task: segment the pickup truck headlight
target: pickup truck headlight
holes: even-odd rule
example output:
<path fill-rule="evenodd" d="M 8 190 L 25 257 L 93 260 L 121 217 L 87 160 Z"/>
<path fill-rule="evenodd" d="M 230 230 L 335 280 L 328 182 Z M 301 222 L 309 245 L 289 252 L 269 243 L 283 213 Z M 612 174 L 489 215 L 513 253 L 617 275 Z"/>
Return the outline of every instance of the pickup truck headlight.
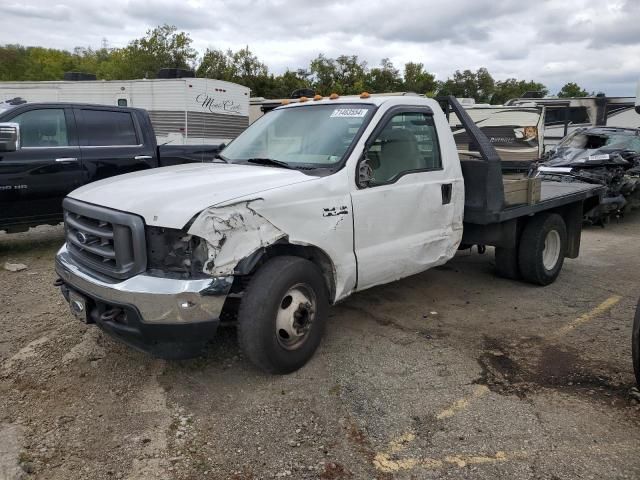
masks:
<path fill-rule="evenodd" d="M 207 245 L 204 239 L 180 230 L 158 227 L 146 227 L 147 258 L 147 270 L 151 275 L 178 278 L 203 278 L 207 276 L 203 271 L 204 265 L 208 258 Z"/>

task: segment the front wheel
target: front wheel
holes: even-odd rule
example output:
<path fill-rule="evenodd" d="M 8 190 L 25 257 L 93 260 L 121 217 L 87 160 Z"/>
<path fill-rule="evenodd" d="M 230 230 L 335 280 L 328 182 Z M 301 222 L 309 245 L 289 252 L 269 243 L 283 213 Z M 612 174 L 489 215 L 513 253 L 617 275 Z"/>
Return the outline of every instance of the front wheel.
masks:
<path fill-rule="evenodd" d="M 518 265 L 522 278 L 528 282 L 540 285 L 548 285 L 555 281 L 562 268 L 567 247 L 567 235 L 565 222 L 559 214 L 542 213 L 531 218 L 524 228 L 520 240 L 518 251 Z"/>
<path fill-rule="evenodd" d="M 329 306 L 328 295 L 324 278 L 319 268 L 311 261 L 298 257 L 284 256 L 271 259 L 257 271 L 251 280 L 241 302 L 238 317 L 238 336 L 240 345 L 244 353 L 255 366 L 270 373 L 284 374 L 292 372 L 302 367 L 313 355 L 318 346 L 323 335 Z"/>

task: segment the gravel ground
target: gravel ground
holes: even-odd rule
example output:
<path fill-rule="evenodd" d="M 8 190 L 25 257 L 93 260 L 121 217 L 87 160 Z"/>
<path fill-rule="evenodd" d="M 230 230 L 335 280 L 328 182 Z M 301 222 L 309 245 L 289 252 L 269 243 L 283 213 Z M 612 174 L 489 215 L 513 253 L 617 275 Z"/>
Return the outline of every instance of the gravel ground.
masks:
<path fill-rule="evenodd" d="M 52 257 L 63 240 L 62 227 L 40 227 L 24 234 L 0 235 L 0 435 L 0 479 L 225 479 L 286 478 L 339 479 L 440 478 L 509 479 L 640 478 L 640 407 L 634 397 L 630 347 L 631 323 L 638 298 L 640 214 L 603 228 L 586 229 L 580 259 L 568 260 L 556 284 L 542 289 L 494 277 L 492 249 L 485 255 L 461 251 L 450 264 L 398 282 L 357 294 L 332 309 L 327 336 L 311 363 L 293 375 L 274 377 L 257 372 L 240 354 L 233 329 L 222 329 L 201 359 L 167 363 L 137 352 L 74 320 L 54 283 Z M 1 267 L 7 262 L 25 264 L 28 269 L 13 273 Z"/>

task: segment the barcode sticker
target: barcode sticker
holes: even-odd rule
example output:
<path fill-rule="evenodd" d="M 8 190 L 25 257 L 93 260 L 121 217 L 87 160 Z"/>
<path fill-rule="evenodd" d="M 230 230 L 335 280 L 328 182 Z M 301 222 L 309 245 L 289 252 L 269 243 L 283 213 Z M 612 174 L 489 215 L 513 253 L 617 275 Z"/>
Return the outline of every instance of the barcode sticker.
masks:
<path fill-rule="evenodd" d="M 332 118 L 357 118 L 364 117 L 367 113 L 368 109 L 335 109 L 330 116 Z"/>
<path fill-rule="evenodd" d="M 590 155 L 588 158 L 588 160 L 607 160 L 611 157 L 610 156 L 609 154 L 598 154 L 594 155 Z"/>

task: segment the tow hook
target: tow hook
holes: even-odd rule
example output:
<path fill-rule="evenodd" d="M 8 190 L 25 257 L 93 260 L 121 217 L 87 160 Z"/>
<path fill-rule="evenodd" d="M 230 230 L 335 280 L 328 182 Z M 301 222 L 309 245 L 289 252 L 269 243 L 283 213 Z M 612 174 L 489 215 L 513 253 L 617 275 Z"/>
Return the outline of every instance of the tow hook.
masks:
<path fill-rule="evenodd" d="M 120 308 L 114 308 L 106 311 L 100 315 L 100 321 L 105 322 L 114 322 L 120 315 L 124 314 L 124 311 Z"/>

